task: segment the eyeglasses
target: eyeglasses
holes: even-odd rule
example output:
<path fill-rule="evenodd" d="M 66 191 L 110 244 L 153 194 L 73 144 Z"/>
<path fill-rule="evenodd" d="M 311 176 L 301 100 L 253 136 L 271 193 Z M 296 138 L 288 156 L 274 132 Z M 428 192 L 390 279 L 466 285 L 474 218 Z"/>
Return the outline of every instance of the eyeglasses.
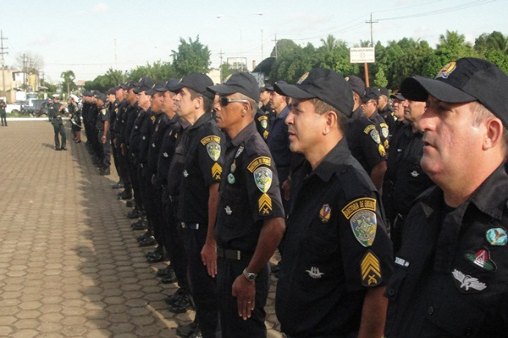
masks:
<path fill-rule="evenodd" d="M 249 101 L 241 99 L 232 99 L 225 97 L 220 97 L 219 103 L 222 107 L 226 106 L 230 103 L 238 102 L 245 103 L 249 103 Z"/>

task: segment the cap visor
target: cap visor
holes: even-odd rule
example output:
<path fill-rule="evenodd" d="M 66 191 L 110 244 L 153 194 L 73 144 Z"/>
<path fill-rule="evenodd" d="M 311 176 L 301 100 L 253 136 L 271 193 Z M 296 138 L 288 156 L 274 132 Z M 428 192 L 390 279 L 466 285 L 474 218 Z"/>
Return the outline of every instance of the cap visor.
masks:
<path fill-rule="evenodd" d="M 275 83 L 274 86 L 274 90 L 278 93 L 285 96 L 294 98 L 299 99 L 308 99 L 316 97 L 316 96 L 305 91 L 301 89 L 296 85 L 289 84 L 285 83 Z"/>
<path fill-rule="evenodd" d="M 214 93 L 215 93 L 218 95 L 229 95 L 238 92 L 238 90 L 231 87 L 223 84 L 218 84 L 220 85 L 209 86 L 208 89 Z"/>
<path fill-rule="evenodd" d="M 427 78 L 420 76 L 413 76 L 415 77 L 405 79 L 401 85 L 401 91 L 403 96 L 408 99 L 416 101 L 426 101 L 429 94 L 430 95 L 441 101 L 451 103 L 458 103 L 475 101 L 476 98 L 442 81 Z"/>

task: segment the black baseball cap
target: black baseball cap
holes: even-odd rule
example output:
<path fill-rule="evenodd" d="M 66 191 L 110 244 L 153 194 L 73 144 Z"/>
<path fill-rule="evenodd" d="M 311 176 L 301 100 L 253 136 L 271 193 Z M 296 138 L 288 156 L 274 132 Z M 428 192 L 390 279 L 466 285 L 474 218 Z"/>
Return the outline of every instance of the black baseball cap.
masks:
<path fill-rule="evenodd" d="M 160 93 L 167 91 L 165 84 L 166 84 L 166 81 L 160 81 L 156 83 L 155 83 L 150 90 L 146 91 L 148 95 L 152 95 L 156 93 L 157 92 L 162 92 Z"/>
<path fill-rule="evenodd" d="M 103 101 L 104 102 L 108 101 L 107 100 L 107 98 L 106 94 L 102 93 L 103 92 L 96 91 L 93 96 L 97 99 L 99 99 Z"/>
<path fill-rule="evenodd" d="M 331 70 L 319 68 L 313 68 L 302 81 L 294 85 L 279 81 L 274 84 L 274 88 L 276 92 L 286 96 L 298 99 L 306 99 L 317 98 L 330 105 L 346 116 L 351 118 L 353 106 L 353 100 L 351 87 L 343 77 L 337 73 Z"/>
<path fill-rule="evenodd" d="M 154 81 L 149 77 L 142 77 L 138 82 L 136 87 L 134 88 L 134 92 L 137 94 L 144 91 L 147 92 L 148 95 L 150 95 L 148 92 L 151 90 L 154 85 Z"/>
<path fill-rule="evenodd" d="M 401 92 L 396 92 L 398 93 L 395 93 L 391 95 L 390 94 L 390 98 L 395 99 L 402 101 L 406 100 L 405 99 L 405 98 L 402 94 Z"/>
<path fill-rule="evenodd" d="M 389 91 L 388 89 L 384 87 L 380 87 L 379 90 L 379 96 L 383 96 L 382 95 L 389 97 Z"/>
<path fill-rule="evenodd" d="M 132 80 L 126 83 L 121 85 L 120 87 L 124 89 L 125 90 L 127 90 L 135 88 L 137 86 L 137 82 Z"/>
<path fill-rule="evenodd" d="M 374 87 L 370 87 L 366 89 L 365 92 L 364 96 L 362 98 L 362 102 L 367 102 L 370 100 L 376 100 L 378 99 L 380 95 L 380 91 L 379 88 Z"/>
<path fill-rule="evenodd" d="M 171 92 L 175 93 L 179 90 L 177 90 L 179 84 L 179 80 L 178 80 L 174 78 L 170 78 L 169 80 L 165 82 L 165 87 L 167 91 L 171 91 Z"/>
<path fill-rule="evenodd" d="M 93 95 L 92 91 L 87 90 L 83 92 L 83 96 L 86 97 L 92 97 Z"/>
<path fill-rule="evenodd" d="M 116 89 L 118 88 L 114 87 L 112 88 L 110 88 L 107 92 L 108 95 L 115 95 L 116 93 Z"/>
<path fill-rule="evenodd" d="M 256 102 L 260 101 L 259 100 L 259 87 L 256 79 L 250 73 L 244 72 L 233 73 L 225 83 L 213 86 L 208 87 L 211 91 L 219 95 L 229 95 L 235 93 L 240 93 L 252 99 Z"/>
<path fill-rule="evenodd" d="M 365 84 L 363 80 L 357 76 L 353 75 L 346 77 L 346 80 L 349 84 L 352 90 L 357 93 L 360 97 L 361 99 L 365 94 Z"/>
<path fill-rule="evenodd" d="M 463 58 L 449 63 L 441 69 L 434 79 L 427 78 L 420 76 L 415 76 L 407 78 L 401 83 L 401 93 L 408 99 L 418 101 L 426 101 L 429 95 L 430 95 L 441 101 L 449 103 L 465 103 L 474 101 L 478 101 L 504 122 L 502 123 L 508 128 L 508 98 L 505 97 L 508 90 L 508 76 L 495 65 L 485 60 L 474 58 Z"/>
<path fill-rule="evenodd" d="M 213 98 L 213 94 L 207 88 L 214 85 L 214 84 L 210 77 L 204 74 L 200 73 L 190 73 L 182 78 L 182 79 L 175 89 L 178 93 L 183 87 L 189 88 L 198 93 L 209 98 Z"/>

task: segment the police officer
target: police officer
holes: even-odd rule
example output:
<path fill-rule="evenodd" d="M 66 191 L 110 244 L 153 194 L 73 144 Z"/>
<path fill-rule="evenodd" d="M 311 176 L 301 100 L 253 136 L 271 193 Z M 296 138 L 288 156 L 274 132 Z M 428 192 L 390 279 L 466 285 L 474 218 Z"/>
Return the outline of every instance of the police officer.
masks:
<path fill-rule="evenodd" d="M 58 95 L 54 95 L 52 102 L 48 104 L 48 116 L 54 129 L 54 136 L 55 150 L 57 151 L 62 150 L 66 150 L 66 136 L 65 129 L 63 123 L 62 116 L 64 107 L 60 104 Z"/>
<path fill-rule="evenodd" d="M 401 248 L 395 260 L 395 271 L 387 290 L 389 305 L 386 337 L 505 337 L 508 330 L 508 235 L 506 225 L 508 221 L 508 177 L 503 167 L 507 152 L 508 102 L 506 95 L 508 88 L 508 77 L 495 65 L 487 61 L 474 58 L 462 58 L 443 67 L 434 79 L 415 76 L 402 81 L 401 92 L 407 99 L 427 102 L 426 109 L 418 124 L 423 132 L 423 152 L 421 166 L 437 186 L 426 191 L 411 210 L 405 221 Z"/>
<path fill-rule="evenodd" d="M 365 95 L 362 99 L 362 108 L 365 114 L 370 121 L 375 124 L 381 139 L 381 144 L 384 146 L 385 150 L 389 150 L 389 138 L 390 132 L 388 126 L 383 117 L 379 114 L 378 109 L 378 101 L 380 93 L 379 89 L 375 87 L 371 87 L 366 89 Z"/>
<path fill-rule="evenodd" d="M 70 115 L 71 126 L 71 130 L 73 134 L 73 139 L 75 143 L 81 143 L 81 110 L 78 105 L 78 98 L 75 94 L 71 94 L 68 101 L 67 108 Z"/>
<path fill-rule="evenodd" d="M 218 191 L 223 165 L 224 135 L 217 127 L 212 115 L 213 94 L 206 88 L 214 84 L 207 75 L 196 73 L 191 73 L 183 77 L 179 85 L 175 101 L 178 115 L 192 125 L 187 128 L 183 139 L 185 157 L 181 179 L 180 192 L 177 216 L 185 233 L 185 239 L 188 263 L 188 271 L 191 291 L 196 308 L 196 314 L 203 337 L 215 337 L 218 321 L 217 294 L 215 278 L 217 271 L 216 244 L 214 232 L 219 195 Z"/>
<path fill-rule="evenodd" d="M 111 155 L 110 132 L 110 113 L 107 107 L 106 108 L 107 96 L 100 92 L 97 91 L 93 94 L 96 100 L 96 104 L 99 111 L 99 115 L 97 119 L 97 129 L 98 139 L 101 145 L 101 155 L 99 171 L 100 175 L 110 175 L 110 159 Z"/>
<path fill-rule="evenodd" d="M 276 313 L 283 331 L 290 337 L 382 337 L 387 303 L 384 294 L 384 286 L 391 273 L 392 255 L 391 244 L 383 223 L 378 194 L 364 169 L 351 154 L 344 139 L 344 120 L 352 116 L 353 104 L 351 88 L 342 77 L 333 71 L 315 68 L 301 84 L 293 85 L 275 83 L 275 89 L 292 98 L 293 108 L 286 119 L 289 129 L 291 151 L 303 153 L 307 161 L 306 167 L 307 175 L 298 185 L 294 203 L 289 215 L 287 230 L 282 246 L 283 259 L 276 294 Z"/>
<path fill-rule="evenodd" d="M 257 110 L 255 116 L 255 121 L 257 129 L 259 133 L 263 138 L 266 141 L 268 137 L 270 129 L 270 124 L 271 116 L 274 112 L 270 102 L 271 93 L 273 90 L 273 86 L 269 85 L 260 88 L 260 92 L 259 96 L 260 106 Z"/>
<path fill-rule="evenodd" d="M 365 85 L 359 77 L 353 75 L 346 78 L 352 90 L 354 103 L 352 116 L 347 120 L 346 135 L 347 143 L 352 154 L 360 163 L 369 175 L 377 189 L 381 189 L 385 173 L 387 169 L 386 158 L 386 150 L 381 142 L 380 135 L 375 125 L 364 115 L 361 105 L 361 99 L 365 93 Z"/>
<path fill-rule="evenodd" d="M 248 73 L 234 73 L 225 84 L 210 87 L 220 98 L 217 110 L 217 125 L 227 133 L 228 137 L 224 172 L 220 190 L 221 196 L 218 211 L 216 231 L 218 250 L 218 284 L 222 338 L 247 337 L 266 337 L 265 316 L 264 308 L 268 293 L 269 282 L 268 261 L 276 249 L 283 235 L 285 227 L 283 209 L 275 164 L 268 148 L 261 136 L 257 133 L 253 115 L 256 110 L 259 90 L 255 78 Z"/>
<path fill-rule="evenodd" d="M 382 86 L 379 90 L 379 95 L 377 100 L 378 104 L 378 112 L 384 120 L 388 126 L 388 129 L 390 133 L 388 138 L 390 139 L 394 129 L 395 125 L 396 118 L 394 115 L 394 110 L 389 100 L 389 90 Z"/>
<path fill-rule="evenodd" d="M 6 104 L 4 100 L 0 100 L 0 115 L 1 125 L 3 126 L 7 126 L 6 113 Z"/>

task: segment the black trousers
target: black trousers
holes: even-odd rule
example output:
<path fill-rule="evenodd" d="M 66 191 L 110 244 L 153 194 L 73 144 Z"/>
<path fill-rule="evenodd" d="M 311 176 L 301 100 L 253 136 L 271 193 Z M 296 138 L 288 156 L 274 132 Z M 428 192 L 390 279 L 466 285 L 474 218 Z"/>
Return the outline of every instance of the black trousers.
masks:
<path fill-rule="evenodd" d="M 54 130 L 54 140 L 55 148 L 65 147 L 66 145 L 66 135 L 64 126 L 62 122 L 61 121 L 59 122 L 52 122 L 52 123 Z"/>
<path fill-rule="evenodd" d="M 267 299 L 269 288 L 269 269 L 268 264 L 258 275 L 255 282 L 256 291 L 255 300 L 255 307 L 249 319 L 245 320 L 238 315 L 237 299 L 232 296 L 232 285 L 235 279 L 240 276 L 250 261 L 250 257 L 239 261 L 226 258 L 218 258 L 218 290 L 219 300 L 220 318 L 222 333 L 222 338 L 234 338 L 238 337 L 261 338 L 265 338 L 267 334 L 265 323 L 266 313 L 264 309 Z"/>
<path fill-rule="evenodd" d="M 177 210 L 176 202 L 171 201 L 167 192 L 163 189 L 161 200 L 162 198 L 163 218 L 163 232 L 164 240 L 163 242 L 167 253 L 178 280 L 179 287 L 183 289 L 185 292 L 190 294 L 190 291 L 187 272 L 188 268 L 187 259 L 187 255 L 183 241 L 185 233 L 183 233 L 184 230 L 180 227 L 176 217 L 176 208 Z"/>
<path fill-rule="evenodd" d="M 205 242 L 206 236 L 206 227 L 203 227 L 198 230 L 189 229 L 189 228 L 184 229 L 184 240 L 186 248 L 188 263 L 188 275 L 191 293 L 195 304 L 197 322 L 204 338 L 216 338 L 216 334 L 218 327 L 218 305 L 216 280 L 208 275 L 206 267 L 203 264 L 201 258 L 201 250 Z"/>

